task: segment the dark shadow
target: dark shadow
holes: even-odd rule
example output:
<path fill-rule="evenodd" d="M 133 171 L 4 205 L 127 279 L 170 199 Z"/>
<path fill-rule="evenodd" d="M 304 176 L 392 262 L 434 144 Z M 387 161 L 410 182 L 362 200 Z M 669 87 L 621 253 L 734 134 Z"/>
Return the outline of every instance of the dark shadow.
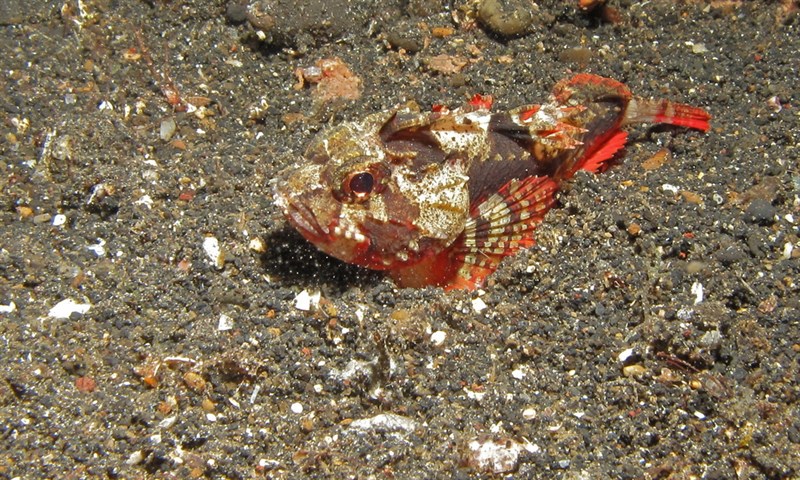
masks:
<path fill-rule="evenodd" d="M 319 288 L 333 289 L 341 292 L 353 287 L 371 287 L 381 282 L 383 273 L 345 263 L 322 252 L 306 240 L 291 227 L 287 226 L 269 235 L 265 240 L 268 246 L 267 250 L 260 258 L 263 268 L 270 276 L 279 277 L 285 285 L 311 286 Z"/>

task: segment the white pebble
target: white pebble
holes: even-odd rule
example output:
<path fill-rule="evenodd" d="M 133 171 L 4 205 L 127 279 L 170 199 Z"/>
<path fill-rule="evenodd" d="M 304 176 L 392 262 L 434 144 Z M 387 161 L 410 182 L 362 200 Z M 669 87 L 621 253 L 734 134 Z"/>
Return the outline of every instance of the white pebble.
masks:
<path fill-rule="evenodd" d="M 537 415 L 537 411 L 535 409 L 531 408 L 527 408 L 523 410 L 522 415 L 523 419 L 527 420 L 528 421 L 535 419 Z"/>
<path fill-rule="evenodd" d="M 16 310 L 16 306 L 14 302 L 13 301 L 6 305 L 1 305 L 0 303 L 0 313 L 11 313 L 15 311 Z"/>
<path fill-rule="evenodd" d="M 213 265 L 217 268 L 222 268 L 224 265 L 224 256 L 221 249 L 219 242 L 214 236 L 204 237 L 203 244 L 203 249 Z"/>
<path fill-rule="evenodd" d="M 173 136 L 176 130 L 176 123 L 173 117 L 169 117 L 161 121 L 160 130 L 160 136 L 161 140 L 165 141 L 169 141 Z"/>
<path fill-rule="evenodd" d="M 446 338 L 446 332 L 442 331 L 437 331 L 432 333 L 430 339 L 432 343 L 436 346 L 440 346 L 441 345 L 445 342 Z"/>
<path fill-rule="evenodd" d="M 234 322 L 232 318 L 222 313 L 219 318 L 218 325 L 218 331 L 225 331 L 233 329 Z"/>
<path fill-rule="evenodd" d="M 702 303 L 704 298 L 704 294 L 703 285 L 699 282 L 694 282 L 691 288 L 691 292 L 695 295 L 695 300 L 694 304 L 696 305 Z"/>
<path fill-rule="evenodd" d="M 480 298 L 476 298 L 472 300 L 472 305 L 475 312 L 479 313 L 487 308 L 487 306 L 485 302 Z"/>
<path fill-rule="evenodd" d="M 782 259 L 787 260 L 791 258 L 792 252 L 794 247 L 792 243 L 790 242 L 786 242 L 783 249 Z"/>
<path fill-rule="evenodd" d="M 62 226 L 66 224 L 67 218 L 65 215 L 61 214 L 57 214 L 53 216 L 52 223 L 53 226 Z"/>
<path fill-rule="evenodd" d="M 618 356 L 618 360 L 621 362 L 624 362 L 633 355 L 634 351 L 632 348 L 628 348 L 620 353 Z"/>
<path fill-rule="evenodd" d="M 317 307 L 321 296 L 319 292 L 315 292 L 314 294 L 310 294 L 307 290 L 303 290 L 295 297 L 294 301 L 294 305 L 296 309 L 304 311 L 309 311 L 313 308 Z"/>
<path fill-rule="evenodd" d="M 51 308 L 48 314 L 51 318 L 67 319 L 74 313 L 84 314 L 88 312 L 91 307 L 91 304 L 81 304 L 77 303 L 71 299 L 65 299 L 60 302 Z"/>
<path fill-rule="evenodd" d="M 300 414 L 302 413 L 304 409 L 302 404 L 298 402 L 294 402 L 290 407 L 292 412 L 296 414 Z"/>
<path fill-rule="evenodd" d="M 259 237 L 255 237 L 249 241 L 248 248 L 252 251 L 256 253 L 264 253 L 266 250 L 266 245 L 264 241 Z"/>

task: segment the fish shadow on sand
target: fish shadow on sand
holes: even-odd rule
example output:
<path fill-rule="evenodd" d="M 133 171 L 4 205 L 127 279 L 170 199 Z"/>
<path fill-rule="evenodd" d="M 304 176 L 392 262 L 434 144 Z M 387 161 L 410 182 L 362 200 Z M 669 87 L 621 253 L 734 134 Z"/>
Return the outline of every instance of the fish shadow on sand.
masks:
<path fill-rule="evenodd" d="M 291 227 L 286 226 L 273 232 L 265 238 L 267 245 L 267 250 L 261 255 L 260 260 L 266 273 L 273 277 L 280 278 L 284 284 L 320 288 L 326 286 L 338 290 L 345 290 L 352 287 L 367 287 L 376 285 L 382 281 L 383 275 L 379 272 L 348 264 L 327 255 L 319 250 L 307 241 Z"/>

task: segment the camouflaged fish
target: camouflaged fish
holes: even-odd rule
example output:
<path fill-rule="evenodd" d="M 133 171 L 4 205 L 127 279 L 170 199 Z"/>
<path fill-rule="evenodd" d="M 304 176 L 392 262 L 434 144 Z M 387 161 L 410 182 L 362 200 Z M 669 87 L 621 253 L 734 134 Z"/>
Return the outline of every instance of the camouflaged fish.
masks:
<path fill-rule="evenodd" d="M 701 109 L 664 100 L 649 100 L 633 96 L 623 83 L 590 74 L 580 74 L 557 83 L 546 104 L 527 105 L 505 112 L 490 112 L 491 97 L 476 96 L 467 106 L 452 111 L 440 106 L 424 114 L 412 105 L 366 117 L 363 121 L 344 123 L 321 132 L 309 146 L 303 162 L 284 173 L 275 184 L 275 200 L 291 224 L 319 249 L 345 262 L 388 272 L 400 287 L 442 286 L 446 289 L 476 289 L 505 257 L 534 244 L 533 231 L 555 202 L 554 196 L 561 182 L 572 177 L 577 170 L 601 171 L 627 141 L 622 126 L 642 122 L 661 123 L 708 131 L 710 115 Z"/>

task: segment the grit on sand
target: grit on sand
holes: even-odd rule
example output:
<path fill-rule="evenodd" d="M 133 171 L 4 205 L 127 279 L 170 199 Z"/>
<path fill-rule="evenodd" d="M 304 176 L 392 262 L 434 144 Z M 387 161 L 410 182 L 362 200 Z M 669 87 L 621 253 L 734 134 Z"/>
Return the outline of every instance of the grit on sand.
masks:
<path fill-rule="evenodd" d="M 6 0 L 2 5 L 0 184 L 0 478 L 458 478 L 462 477 L 787 479 L 800 477 L 800 169 L 798 165 L 800 130 L 800 23 L 797 1 L 616 1 L 587 13 L 571 2 L 484 1 L 481 5 L 414 1 L 263 2 L 253 6 L 203 0 L 70 0 L 30 2 Z M 667 98 L 705 108 L 714 116 L 709 133 L 638 126 L 618 164 L 601 175 L 580 174 L 564 189 L 537 233 L 537 246 L 504 262 L 483 291 L 446 293 L 437 289 L 397 289 L 384 276 L 342 264 L 319 253 L 287 225 L 272 201 L 269 183 L 281 169 L 299 160 L 305 145 L 327 124 L 354 119 L 412 100 L 424 108 L 461 105 L 475 93 L 491 94 L 498 109 L 543 101 L 555 81 L 586 71 L 622 81 L 638 95 Z M 337 74 L 319 76 L 333 61 Z"/>

